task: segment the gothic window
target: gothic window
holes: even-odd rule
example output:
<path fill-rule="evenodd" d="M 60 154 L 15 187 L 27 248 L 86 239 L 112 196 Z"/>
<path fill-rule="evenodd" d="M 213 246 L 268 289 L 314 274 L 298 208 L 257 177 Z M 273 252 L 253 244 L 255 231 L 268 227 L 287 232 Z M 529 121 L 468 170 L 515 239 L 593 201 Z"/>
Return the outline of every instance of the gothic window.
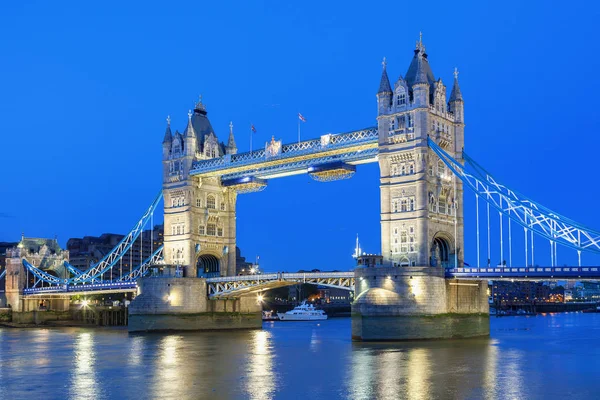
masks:
<path fill-rule="evenodd" d="M 442 160 L 438 161 L 438 176 L 440 176 L 440 177 L 444 176 L 446 171 L 445 170 L 445 165 Z"/>
<path fill-rule="evenodd" d="M 398 174 L 398 169 L 397 164 L 393 164 L 392 167 L 392 175 L 394 176 Z"/>
<path fill-rule="evenodd" d="M 207 208 L 212 209 L 216 209 L 216 204 L 215 197 L 212 195 L 208 195 L 206 204 Z"/>
<path fill-rule="evenodd" d="M 441 214 L 446 214 L 446 203 L 445 199 L 440 198 L 438 202 L 438 212 Z"/>
<path fill-rule="evenodd" d="M 407 210 L 407 199 L 402 199 L 401 202 L 401 210 L 402 212 L 406 212 Z"/>
<path fill-rule="evenodd" d="M 431 165 L 429 165 L 428 168 L 429 175 L 432 176 L 434 175 L 433 168 L 433 166 Z"/>
<path fill-rule="evenodd" d="M 414 172 L 415 167 L 414 162 L 411 162 L 409 165 L 409 174 L 414 174 L 415 170 Z"/>
<path fill-rule="evenodd" d="M 409 128 L 413 127 L 414 123 L 414 119 L 412 115 L 410 114 L 408 114 L 407 117 L 407 124 Z"/>
<path fill-rule="evenodd" d="M 211 236 L 215 236 L 216 234 L 216 225 L 214 224 L 207 224 L 207 235 Z"/>
<path fill-rule="evenodd" d="M 406 103 L 406 97 L 405 93 L 402 93 L 397 95 L 397 104 L 398 106 L 407 104 Z"/>
<path fill-rule="evenodd" d="M 398 238 L 396 238 L 398 237 L 394 238 L 394 243 L 397 244 L 398 242 Z"/>
<path fill-rule="evenodd" d="M 214 158 L 216 157 L 216 152 L 214 147 L 211 152 L 211 157 Z"/>
<path fill-rule="evenodd" d="M 217 230 L 217 234 L 219 237 L 223 236 L 223 228 L 219 227 Z"/>
<path fill-rule="evenodd" d="M 412 225 L 409 229 L 409 233 L 412 234 L 414 234 L 414 228 Z"/>
<path fill-rule="evenodd" d="M 201 199 L 199 198 L 197 198 L 196 201 L 196 207 L 201 207 L 202 205 Z"/>
<path fill-rule="evenodd" d="M 172 162 L 170 163 L 169 164 L 169 172 L 172 173 L 174 172 L 174 163 Z"/>
<path fill-rule="evenodd" d="M 394 235 L 397 235 L 398 233 L 398 228 L 394 228 Z"/>
<path fill-rule="evenodd" d="M 403 115 L 398 118 L 398 127 L 399 129 L 404 128 L 406 123 L 406 119 L 404 115 Z"/>
<path fill-rule="evenodd" d="M 409 200 L 408 209 L 410 211 L 414 211 L 415 202 L 414 198 L 411 197 Z"/>
<path fill-rule="evenodd" d="M 205 227 L 202 225 L 201 224 L 198 228 L 198 234 L 201 235 L 205 235 Z"/>
<path fill-rule="evenodd" d="M 401 247 L 401 251 L 402 253 L 406 253 L 408 249 L 407 242 L 407 236 L 406 231 L 402 231 L 400 237 Z"/>
<path fill-rule="evenodd" d="M 393 200 L 392 203 L 392 208 L 394 213 L 398 212 L 398 200 Z"/>
<path fill-rule="evenodd" d="M 220 210 L 223 211 L 225 211 L 225 203 L 223 202 L 221 202 L 220 206 Z"/>
<path fill-rule="evenodd" d="M 406 167 L 404 163 L 401 166 L 401 175 L 405 175 L 406 173 Z"/>

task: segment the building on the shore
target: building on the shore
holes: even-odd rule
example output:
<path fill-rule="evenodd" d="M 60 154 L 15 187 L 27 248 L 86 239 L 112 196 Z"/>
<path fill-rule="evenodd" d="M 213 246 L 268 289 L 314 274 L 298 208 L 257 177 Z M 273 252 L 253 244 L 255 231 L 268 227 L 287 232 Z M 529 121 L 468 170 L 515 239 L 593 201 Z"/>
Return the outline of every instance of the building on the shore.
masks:
<path fill-rule="evenodd" d="M 563 302 L 565 293 L 563 286 L 557 286 L 553 288 L 545 282 L 517 281 L 493 281 L 490 287 L 491 297 L 492 302 L 498 306 L 505 305 L 528 303 L 557 302 Z"/>
<path fill-rule="evenodd" d="M 84 271 L 107 255 L 125 236 L 120 234 L 105 233 L 97 237 L 91 236 L 85 236 L 82 238 L 70 238 L 67 242 L 67 248 L 70 254 L 70 263 L 79 270 Z M 117 266 L 119 273 L 127 273 L 134 268 L 150 257 L 155 250 L 163 244 L 163 225 L 157 225 L 151 230 L 145 230 L 135 242 L 127 253 L 122 257 Z"/>
<path fill-rule="evenodd" d="M 19 242 L 0 242 L 0 274 L 2 274 L 6 267 L 6 250 L 17 246 Z M 5 287 L 6 279 L 4 275 L 0 279 L 0 307 L 6 307 L 7 303 L 6 304 Z"/>

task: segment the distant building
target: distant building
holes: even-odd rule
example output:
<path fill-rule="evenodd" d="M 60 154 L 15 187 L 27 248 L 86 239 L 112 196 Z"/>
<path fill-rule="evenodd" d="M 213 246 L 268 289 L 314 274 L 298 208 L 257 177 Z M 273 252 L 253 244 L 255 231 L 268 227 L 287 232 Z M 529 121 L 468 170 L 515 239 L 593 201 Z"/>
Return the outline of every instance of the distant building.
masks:
<path fill-rule="evenodd" d="M 18 242 L 0 242 L 0 274 L 5 270 L 6 266 L 6 253 L 7 249 L 15 247 L 18 245 Z M 6 307 L 5 289 L 5 284 L 6 278 L 2 277 L 0 280 L 0 307 Z"/>
<path fill-rule="evenodd" d="M 72 238 L 67 241 L 67 246 L 70 256 L 70 263 L 79 270 L 84 271 L 107 255 L 125 236 L 120 234 L 104 233 L 98 237 L 90 236 L 86 236 L 82 238 Z M 124 274 L 129 272 L 134 268 L 150 257 L 154 251 L 163 244 L 163 225 L 157 225 L 151 230 L 145 230 L 135 242 L 130 249 L 121 259 L 116 266 L 120 274 Z"/>
<path fill-rule="evenodd" d="M 550 285 L 543 282 L 519 281 L 512 282 L 508 281 L 493 281 L 491 287 L 491 299 L 493 303 L 497 305 L 519 303 L 548 302 L 563 302 L 565 293 L 562 287 L 551 288 Z"/>
<path fill-rule="evenodd" d="M 325 286 L 318 286 L 318 298 L 322 304 L 343 305 L 348 305 L 351 303 L 353 296 L 353 292 L 348 290 L 338 288 L 334 288 Z"/>
<path fill-rule="evenodd" d="M 246 275 L 251 274 L 251 270 L 254 264 L 246 261 L 246 258 L 241 255 L 241 251 L 238 246 L 237 248 L 236 246 L 236 275 Z"/>

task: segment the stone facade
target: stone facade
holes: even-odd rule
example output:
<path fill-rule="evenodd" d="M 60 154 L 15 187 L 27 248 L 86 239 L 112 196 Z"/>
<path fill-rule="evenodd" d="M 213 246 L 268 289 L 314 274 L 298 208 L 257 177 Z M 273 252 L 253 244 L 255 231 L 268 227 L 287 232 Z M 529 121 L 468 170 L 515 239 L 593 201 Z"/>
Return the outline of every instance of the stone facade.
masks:
<path fill-rule="evenodd" d="M 188 124 L 183 134 L 176 132 L 172 135 L 169 118 L 163 144 L 164 239 L 164 257 L 167 264 L 185 266 L 186 277 L 229 275 L 236 275 L 236 227 L 235 222 L 237 193 L 233 190 L 223 187 L 219 178 L 215 177 L 197 178 L 189 175 L 195 161 L 216 158 L 225 155 L 235 154 L 237 150 L 233 136 L 233 127 L 231 123 L 228 143 L 219 142 L 208 119 L 205 106 L 199 100 L 194 110 L 188 114 Z"/>
<path fill-rule="evenodd" d="M 455 159 L 462 163 L 462 149 L 464 145 L 464 107 L 456 70 L 451 95 L 447 101 L 446 87 L 440 78 L 435 80 L 423 43 L 418 40 L 412 61 L 404 78 L 400 77 L 392 90 L 387 73 L 385 60 L 378 94 L 378 112 L 381 219 L 381 234 L 383 266 L 359 266 L 355 271 L 355 301 L 352 306 L 352 339 L 370 341 L 457 338 L 489 335 L 489 324 L 487 286 L 484 282 L 449 281 L 445 279 L 445 267 L 463 266 L 463 190 L 461 181 L 455 177 L 429 148 L 428 138 L 432 139 Z"/>
<path fill-rule="evenodd" d="M 69 261 L 69 251 L 62 250 L 55 239 L 27 238 L 23 237 L 16 247 L 6 250 L 6 297 L 7 305 L 13 308 L 13 312 L 20 312 L 31 311 L 37 309 L 39 305 L 37 299 L 23 300 L 23 289 L 27 287 L 29 278 L 29 286 L 33 286 L 34 278 L 32 274 L 28 274 L 21 261 L 25 259 L 34 266 L 42 270 L 59 278 L 68 278 L 68 272 L 63 265 L 64 261 Z M 63 310 L 64 305 L 62 300 L 57 300 L 56 304 L 44 304 L 44 306 L 55 306 L 52 308 Z"/>
<path fill-rule="evenodd" d="M 205 330 L 228 329 L 253 329 L 262 327 L 262 318 L 261 307 L 254 296 L 239 297 L 234 299 L 214 300 L 207 299 L 207 287 L 206 280 L 202 278 L 163 278 L 150 277 L 138 279 L 138 286 L 139 294 L 129 306 L 129 331 Z"/>
<path fill-rule="evenodd" d="M 387 74 L 385 62 L 379 91 L 377 95 L 379 146 L 382 255 L 386 264 L 406 266 L 445 266 L 463 263 L 463 190 L 461 181 L 454 176 L 428 147 L 427 139 L 430 137 L 456 159 L 461 161 L 464 142 L 464 121 L 462 96 L 451 96 L 447 103 L 446 88 L 441 78 L 435 81 L 423 43 L 419 41 L 405 78 L 400 77 L 392 90 Z M 456 74 L 452 93 L 460 93 Z"/>

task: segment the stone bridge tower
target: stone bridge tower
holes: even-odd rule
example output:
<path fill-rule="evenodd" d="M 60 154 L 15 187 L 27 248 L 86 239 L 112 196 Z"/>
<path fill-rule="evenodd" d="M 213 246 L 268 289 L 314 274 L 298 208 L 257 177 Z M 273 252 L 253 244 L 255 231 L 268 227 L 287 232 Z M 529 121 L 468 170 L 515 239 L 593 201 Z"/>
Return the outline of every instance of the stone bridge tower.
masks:
<path fill-rule="evenodd" d="M 450 281 L 445 279 L 445 267 L 463 266 L 463 186 L 428 147 L 429 137 L 456 159 L 462 162 L 462 149 L 464 145 L 464 105 L 456 70 L 450 98 L 446 98 L 446 87 L 442 80 L 434 77 L 422 39 L 416 43 L 412 60 L 404 77 L 400 76 L 392 88 L 387 73 L 385 59 L 377 97 L 378 109 L 381 227 L 383 267 L 356 268 L 355 302 L 352 307 L 352 335 L 355 340 L 400 340 L 479 336 L 489 334 L 489 323 L 486 282 Z"/>
<path fill-rule="evenodd" d="M 33 274 L 27 272 L 21 261 L 25 259 L 31 264 L 47 273 L 62 279 L 68 278 L 69 274 L 64 265 L 64 261 L 69 261 L 69 252 L 60 248 L 56 239 L 30 238 L 22 237 L 21 241 L 13 249 L 7 249 L 6 256 L 6 292 L 7 304 L 12 307 L 13 312 L 25 312 L 37 309 L 38 299 L 23 300 L 23 291 L 28 285 L 32 287 L 35 279 Z M 44 304 L 48 309 L 61 310 L 68 309 L 69 299 L 57 298 L 48 298 Z"/>
<path fill-rule="evenodd" d="M 405 78 L 400 77 L 391 88 L 384 61 L 381 81 L 378 93 L 378 117 L 381 208 L 382 252 L 385 262 L 394 266 L 452 266 L 463 262 L 463 199 L 462 182 L 454 176 L 428 147 L 427 140 L 429 136 L 456 159 L 461 161 L 464 142 L 464 122 L 463 103 L 456 72 L 450 99 L 446 98 L 446 87 L 441 78 L 435 80 L 423 43 L 419 40 Z"/>
<path fill-rule="evenodd" d="M 222 186 L 219 178 L 197 178 L 189 174 L 195 161 L 220 157 L 224 155 L 235 154 L 237 151 L 231 123 L 228 143 L 219 142 L 208 118 L 206 109 L 200 98 L 193 112 L 188 112 L 188 122 L 184 133 L 176 132 L 172 134 L 169 119 L 163 142 L 164 243 L 164 257 L 167 264 L 185 266 L 185 275 L 191 277 L 202 277 L 235 275 L 236 225 L 235 226 L 236 192 Z"/>

